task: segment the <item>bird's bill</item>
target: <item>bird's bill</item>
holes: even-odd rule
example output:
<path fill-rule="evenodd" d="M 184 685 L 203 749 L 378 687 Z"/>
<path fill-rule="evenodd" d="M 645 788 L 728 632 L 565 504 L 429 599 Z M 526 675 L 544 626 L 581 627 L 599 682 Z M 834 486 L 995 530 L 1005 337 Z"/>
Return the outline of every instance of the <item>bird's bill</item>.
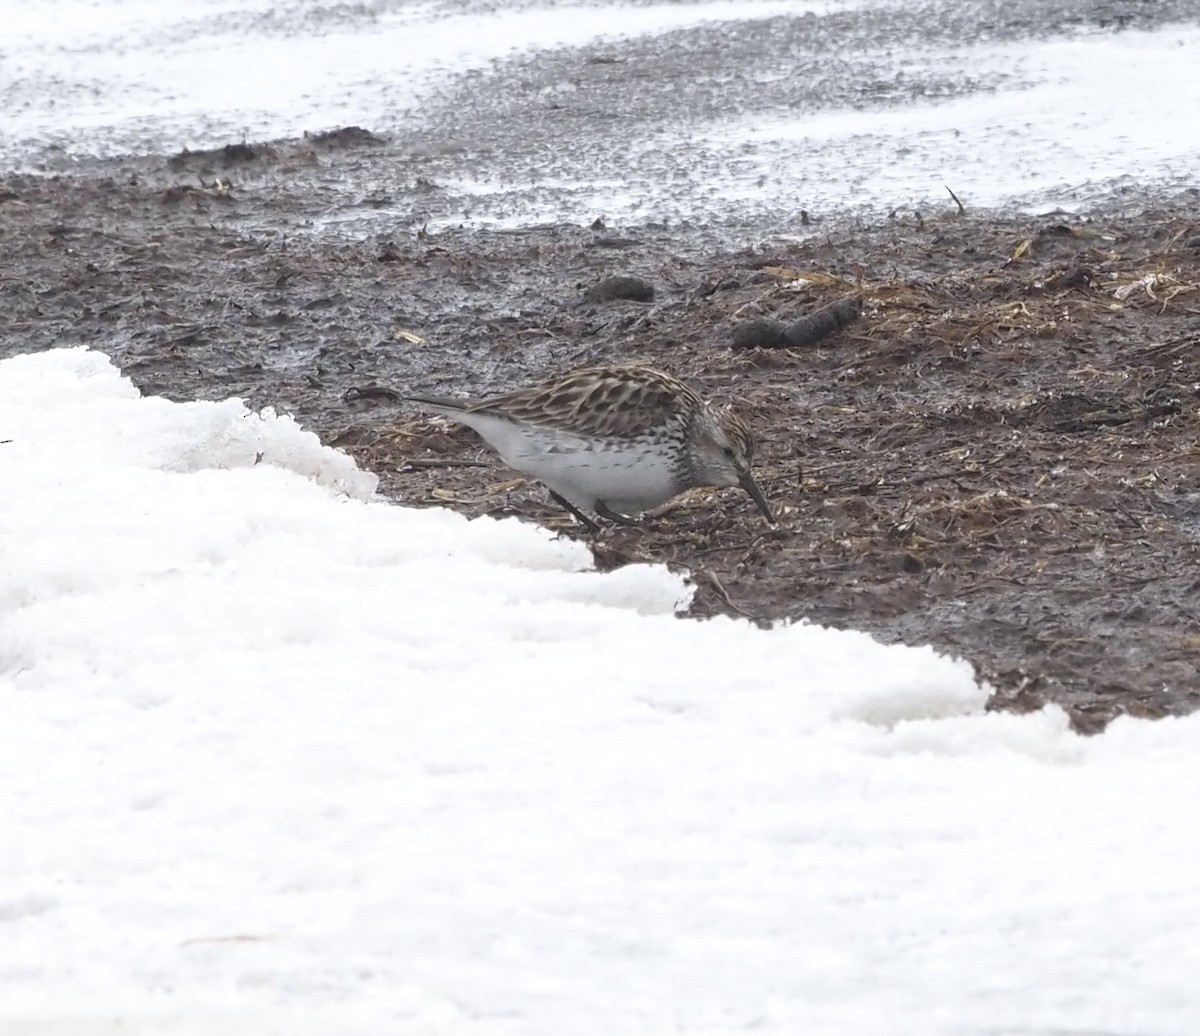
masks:
<path fill-rule="evenodd" d="M 740 478 L 740 485 L 750 496 L 769 523 L 774 524 L 775 519 L 769 504 L 750 472 L 748 471 Z"/>

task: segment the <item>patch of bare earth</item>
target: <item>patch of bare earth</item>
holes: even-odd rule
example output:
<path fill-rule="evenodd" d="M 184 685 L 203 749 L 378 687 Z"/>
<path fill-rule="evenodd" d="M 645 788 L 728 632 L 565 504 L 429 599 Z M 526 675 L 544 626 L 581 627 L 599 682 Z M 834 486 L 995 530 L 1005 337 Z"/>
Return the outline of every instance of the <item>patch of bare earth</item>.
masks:
<path fill-rule="evenodd" d="M 594 548 L 601 567 L 655 560 L 690 570 L 698 587 L 694 615 L 737 614 L 763 623 L 787 617 L 869 631 L 884 640 L 929 644 L 972 661 L 995 688 L 993 707 L 1023 710 L 1058 701 L 1081 730 L 1097 730 L 1116 714 L 1183 714 L 1200 706 L 1200 232 L 1189 196 L 1105 215 L 900 214 L 872 223 L 781 224 L 773 238 L 747 248 L 733 231 L 699 227 L 541 227 L 508 233 L 463 229 L 426 234 L 421 205 L 439 189 L 413 175 L 410 193 L 364 194 L 357 206 L 386 213 L 381 234 L 355 239 L 312 232 L 305 225 L 343 202 L 345 175 L 401 159 L 381 142 L 352 135 L 343 140 L 286 143 L 234 153 L 95 164 L 57 177 L 0 176 L 0 355 L 80 343 L 108 351 L 143 390 L 181 399 L 239 396 L 286 411 L 381 475 L 383 493 L 410 506 L 448 506 L 469 515 L 514 515 L 583 536 L 538 487 L 505 470 L 473 434 L 395 402 L 396 390 L 482 393 L 595 362 L 646 362 L 691 380 L 706 394 L 736 401 L 759 433 L 759 479 L 781 516 L 770 528 L 739 491 L 697 492 L 648 517 L 640 527 L 607 529 Z M 803 348 L 732 348 L 739 327 L 764 318 L 786 326 L 818 306 L 860 297 L 861 317 Z M 650 302 L 583 293 L 609 275 L 636 276 L 655 287 Z"/>

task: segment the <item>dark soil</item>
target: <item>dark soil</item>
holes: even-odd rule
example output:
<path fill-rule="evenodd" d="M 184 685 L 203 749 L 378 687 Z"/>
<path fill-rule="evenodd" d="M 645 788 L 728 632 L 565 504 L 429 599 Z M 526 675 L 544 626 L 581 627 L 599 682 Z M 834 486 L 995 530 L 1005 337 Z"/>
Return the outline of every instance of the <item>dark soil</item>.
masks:
<path fill-rule="evenodd" d="M 739 614 L 764 623 L 786 617 L 869 631 L 884 641 L 927 643 L 971 661 L 995 689 L 994 707 L 1024 710 L 1057 701 L 1086 732 L 1122 713 L 1156 717 L 1200 707 L 1200 230 L 1195 197 L 1131 196 L 1102 215 L 1027 217 L 977 211 L 903 212 L 867 225 L 845 220 L 779 226 L 774 238 L 749 245 L 734 227 L 556 225 L 516 231 L 421 231 L 421 194 L 438 188 L 415 177 L 407 200 L 364 193 L 348 206 L 361 215 L 406 204 L 406 218 L 380 217 L 381 235 L 348 239 L 322 222 L 345 207 L 345 182 L 370 182 L 371 163 L 405 161 L 371 134 L 348 131 L 305 140 L 82 165 L 56 176 L 0 175 L 0 355 L 82 344 L 108 352 L 143 391 L 181 400 L 238 396 L 288 412 L 381 475 L 381 492 L 409 506 L 447 506 L 471 515 L 514 515 L 582 536 L 539 487 L 504 469 L 472 433 L 395 403 L 396 391 L 477 395 L 595 362 L 645 362 L 690 380 L 707 395 L 737 401 L 760 437 L 759 477 L 781 520 L 770 528 L 740 491 L 695 492 L 631 528 L 606 530 L 595 548 L 600 566 L 657 560 L 690 570 L 698 587 L 693 614 Z M 736 334 L 752 321 L 830 332 L 804 346 L 733 348 Z M 612 276 L 640 278 L 636 301 L 599 286 Z M 820 307 L 854 298 L 831 320 L 796 323 Z"/>

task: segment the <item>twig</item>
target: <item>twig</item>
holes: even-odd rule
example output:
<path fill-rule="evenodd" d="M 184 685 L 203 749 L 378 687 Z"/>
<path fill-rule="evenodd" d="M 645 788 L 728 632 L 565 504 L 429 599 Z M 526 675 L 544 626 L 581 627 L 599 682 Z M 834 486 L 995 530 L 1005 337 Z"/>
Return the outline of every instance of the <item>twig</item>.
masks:
<path fill-rule="evenodd" d="M 1058 422 L 1051 427 L 1053 431 L 1074 432 L 1083 431 L 1090 427 L 1117 426 L 1140 420 L 1151 420 L 1160 417 L 1178 414 L 1182 408 L 1180 402 L 1172 400 L 1165 403 L 1149 406 L 1126 412 L 1099 411 L 1081 415 L 1077 418 Z"/>
<path fill-rule="evenodd" d="M 402 469 L 430 469 L 460 467 L 488 467 L 489 463 L 481 461 L 433 458 L 434 459 L 410 459 L 403 462 Z"/>
<path fill-rule="evenodd" d="M 757 618 L 733 602 L 724 586 L 717 575 L 710 569 L 699 569 L 699 574 L 709 582 L 714 591 L 727 607 L 744 617 L 753 620 Z"/>
<path fill-rule="evenodd" d="M 1166 255 L 1183 236 L 1194 229 L 1194 225 L 1185 224 L 1180 230 L 1169 239 L 1165 245 L 1156 252 L 1151 253 L 1151 257 L 1156 257 Z"/>
<path fill-rule="evenodd" d="M 1169 356 L 1190 348 L 1195 348 L 1196 342 L 1194 338 L 1187 337 L 1181 340 L 1169 339 L 1167 341 L 1146 347 L 1148 352 L 1160 352 Z"/>
<path fill-rule="evenodd" d="M 946 188 L 952 198 L 957 206 L 959 216 L 965 215 L 965 208 L 962 203 L 952 189 L 951 190 L 947 184 Z"/>

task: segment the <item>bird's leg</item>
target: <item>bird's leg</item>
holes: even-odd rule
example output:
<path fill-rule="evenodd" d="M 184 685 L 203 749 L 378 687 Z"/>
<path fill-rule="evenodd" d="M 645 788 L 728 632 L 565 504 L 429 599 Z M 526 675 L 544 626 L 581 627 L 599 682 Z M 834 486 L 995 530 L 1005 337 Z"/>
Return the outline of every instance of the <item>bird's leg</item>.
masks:
<path fill-rule="evenodd" d="M 549 494 L 553 500 L 566 510 L 587 528 L 592 535 L 598 535 L 601 529 L 594 521 L 584 514 L 563 497 L 552 490 L 549 490 Z"/>
<path fill-rule="evenodd" d="M 598 515 L 618 524 L 628 526 L 635 526 L 639 523 L 627 516 L 619 514 L 611 510 L 603 500 L 597 499 L 594 504 L 594 509 Z"/>

